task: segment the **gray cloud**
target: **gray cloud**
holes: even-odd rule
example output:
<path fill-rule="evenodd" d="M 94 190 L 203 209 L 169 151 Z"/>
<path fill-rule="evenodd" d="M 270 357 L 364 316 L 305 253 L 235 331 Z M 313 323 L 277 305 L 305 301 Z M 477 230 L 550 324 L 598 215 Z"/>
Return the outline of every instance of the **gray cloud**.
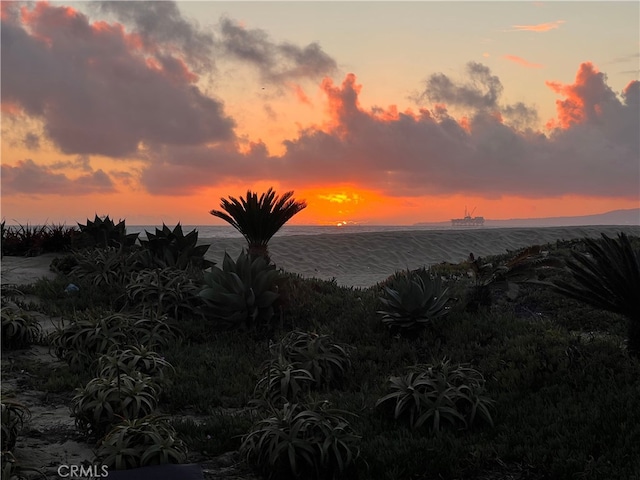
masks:
<path fill-rule="evenodd" d="M 132 26 L 142 39 L 148 48 L 169 47 L 171 51 L 179 50 L 191 66 L 197 71 L 209 70 L 215 67 L 213 63 L 215 40 L 213 34 L 199 29 L 193 20 L 185 20 L 174 1 L 152 1 L 148 2 L 136 1 L 101 1 L 92 3 L 93 9 L 101 13 L 111 13 L 123 24 Z"/>
<path fill-rule="evenodd" d="M 1 178 L 3 194 L 12 195 L 16 194 L 77 196 L 95 193 L 114 193 L 115 189 L 110 177 L 101 169 L 74 178 L 70 178 L 64 174 L 53 172 L 51 168 L 39 165 L 29 158 L 18 162 L 17 166 L 1 165 Z"/>
<path fill-rule="evenodd" d="M 16 103 L 28 114 L 42 119 L 48 136 L 67 154 L 99 154 L 114 157 L 127 157 L 136 154 L 139 144 L 168 144 L 185 145 L 234 139 L 234 122 L 224 114 L 222 103 L 205 95 L 193 83 L 193 76 L 181 59 L 164 54 L 155 57 L 156 66 L 150 65 L 144 52 L 137 51 L 133 42 L 118 26 L 90 24 L 83 14 L 67 15 L 63 8 L 42 4 L 27 17 L 26 26 L 2 19 L 2 100 Z M 143 3 L 152 6 L 158 2 Z"/>
<path fill-rule="evenodd" d="M 572 195 L 635 198 L 639 196 L 640 173 L 637 134 L 640 128 L 637 112 L 640 100 L 639 82 L 632 82 L 621 96 L 611 95 L 605 77 L 582 64 L 575 85 L 562 86 L 563 94 L 584 108 L 592 113 L 581 120 L 545 133 L 504 123 L 502 117 L 517 117 L 521 123 L 528 124 L 534 116 L 534 111 L 520 104 L 501 108 L 497 98 L 488 102 L 480 99 L 480 106 L 492 104 L 495 109 L 480 108 L 463 124 L 451 116 L 443 105 L 421 110 L 418 114 L 399 113 L 391 117 L 378 107 L 366 111 L 359 105 L 358 96 L 361 88 L 353 75 L 348 75 L 340 86 L 326 80 L 322 86 L 332 108 L 331 129 L 307 128 L 297 138 L 285 141 L 286 152 L 279 157 L 268 156 L 265 149 L 257 148 L 248 155 L 204 148 L 188 152 L 183 148 L 173 147 L 162 163 L 147 167 L 143 175 L 146 188 L 155 193 L 188 192 L 190 188 L 206 187 L 240 179 L 247 182 L 275 180 L 294 185 L 341 182 L 367 186 L 388 195 L 413 196 L 440 194 L 476 195 L 495 198 L 506 194 L 533 198 Z"/>
<path fill-rule="evenodd" d="M 31 132 L 29 132 L 24 136 L 23 141 L 23 143 L 26 148 L 30 150 L 38 150 L 40 147 L 40 136 Z"/>
<path fill-rule="evenodd" d="M 220 42 L 223 52 L 230 57 L 250 64 L 257 68 L 264 82 L 277 84 L 289 80 L 295 80 L 303 78 L 316 79 L 335 72 L 338 68 L 335 60 L 325 53 L 317 43 L 312 43 L 304 47 L 300 47 L 289 43 L 274 43 L 266 32 L 260 29 L 247 29 L 227 18 L 222 18 L 220 24 Z"/>
<path fill-rule="evenodd" d="M 461 85 L 457 85 L 443 73 L 432 74 L 426 82 L 426 87 L 420 96 L 434 102 L 442 102 L 453 105 L 477 109 L 484 108 L 495 108 L 499 97 L 503 91 L 503 87 L 498 77 L 492 75 L 489 68 L 479 63 L 469 62 L 466 66 L 466 73 L 471 82 Z"/>

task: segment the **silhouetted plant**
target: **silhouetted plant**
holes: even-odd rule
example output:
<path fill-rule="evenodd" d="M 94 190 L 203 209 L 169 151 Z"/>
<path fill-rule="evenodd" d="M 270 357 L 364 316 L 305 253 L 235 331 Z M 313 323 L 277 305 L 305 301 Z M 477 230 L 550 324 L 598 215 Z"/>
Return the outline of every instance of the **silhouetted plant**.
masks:
<path fill-rule="evenodd" d="M 2 346 L 6 348 L 24 348 L 39 340 L 42 334 L 42 329 L 38 320 L 33 313 L 27 311 L 19 307 L 14 302 L 7 302 L 1 309 L 2 335 Z"/>
<path fill-rule="evenodd" d="M 432 277 L 427 269 L 422 273 L 408 271 L 403 275 L 397 276 L 393 281 L 394 289 L 388 286 L 384 287 L 385 296 L 379 298 L 384 307 L 377 312 L 382 315 L 382 322 L 390 327 L 405 330 L 423 326 L 437 318 L 446 315 L 448 311 L 446 305 L 449 299 L 447 295 L 447 288 L 442 288 L 441 281 L 438 276 Z"/>
<path fill-rule="evenodd" d="M 138 237 L 138 233 L 132 234 L 127 234 L 126 229 L 125 220 L 120 220 L 117 225 L 108 215 L 101 219 L 96 213 L 94 221 L 87 219 L 86 225 L 78 224 L 80 231 L 75 247 L 79 248 L 88 247 L 98 247 L 102 248 L 113 247 L 120 248 L 133 246 Z"/>
<path fill-rule="evenodd" d="M 145 232 L 147 236 L 147 240 L 139 239 L 142 246 L 148 253 L 150 257 L 147 267 L 151 268 L 156 267 L 164 268 L 171 267 L 182 270 L 192 267 L 199 269 L 205 269 L 213 265 L 213 263 L 204 259 L 204 256 L 210 245 L 197 245 L 198 237 L 198 231 L 195 229 L 185 235 L 179 222 L 173 230 L 163 224 L 162 230 L 156 228 L 155 233 Z"/>
<path fill-rule="evenodd" d="M 558 280 L 554 282 L 555 291 L 595 307 L 625 316 L 628 320 L 628 350 L 636 355 L 640 355 L 640 250 L 634 250 L 628 237 L 623 233 L 619 233 L 617 241 L 603 234 L 600 240 L 584 238 L 588 253 L 572 252 L 572 258 L 567 261 L 567 267 L 572 275 L 572 282 Z"/>
<path fill-rule="evenodd" d="M 277 196 L 274 190 L 271 188 L 259 197 L 257 193 L 248 191 L 245 199 L 240 196 L 239 200 L 233 197 L 227 199 L 221 198 L 221 210 L 210 210 L 211 214 L 226 221 L 239 231 L 248 242 L 248 253 L 252 258 L 262 256 L 269 260 L 268 249 L 268 242 L 286 222 L 307 206 L 305 201 L 296 201 L 293 197 L 294 191 L 285 192 L 281 197 Z"/>
<path fill-rule="evenodd" d="M 216 321 L 221 328 L 228 328 L 246 327 L 267 324 L 275 314 L 273 304 L 279 296 L 275 289 L 275 283 L 279 275 L 274 265 L 269 265 L 263 256 L 259 256 L 252 260 L 243 250 L 235 263 L 226 252 L 222 270 L 216 266 L 204 273 L 204 279 L 206 286 L 199 294 L 209 306 L 206 310 Z"/>

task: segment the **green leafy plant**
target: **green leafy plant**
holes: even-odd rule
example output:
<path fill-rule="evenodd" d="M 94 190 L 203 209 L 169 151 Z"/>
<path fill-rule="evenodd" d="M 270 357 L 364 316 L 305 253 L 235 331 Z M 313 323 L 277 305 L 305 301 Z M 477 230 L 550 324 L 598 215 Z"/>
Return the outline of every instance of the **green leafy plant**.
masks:
<path fill-rule="evenodd" d="M 624 233 L 619 233 L 617 240 L 610 238 L 603 234 L 600 240 L 584 238 L 588 253 L 572 252 L 572 257 L 567 262 L 567 267 L 572 276 L 572 281 L 557 280 L 554 285 L 557 292 L 598 308 L 623 315 L 628 319 L 628 350 L 636 355 L 640 355 L 640 293 L 640 249 L 634 250 L 629 239 Z"/>
<path fill-rule="evenodd" d="M 484 395 L 484 379 L 480 372 L 468 366 L 462 365 L 451 365 L 447 359 L 432 365 L 418 365 L 411 367 L 406 375 L 390 377 L 388 383 L 389 393 L 376 401 L 376 407 L 390 407 L 394 418 L 407 420 L 411 428 L 416 429 L 428 424 L 432 433 L 439 433 L 443 425 L 448 424 L 452 427 L 470 429 L 478 419 L 493 425 L 489 408 L 494 402 Z"/>
<path fill-rule="evenodd" d="M 169 422 L 169 417 L 158 415 L 150 415 L 140 418 L 126 419 L 121 423 L 113 427 L 100 442 L 96 454 L 96 460 L 110 469 L 123 470 L 153 465 L 186 463 L 187 457 L 187 449 L 183 441 L 178 438 L 175 430 Z"/>
<path fill-rule="evenodd" d="M 427 269 L 422 273 L 407 271 L 395 279 L 393 284 L 395 288 L 384 286 L 385 295 L 379 298 L 384 307 L 377 313 L 382 315 L 382 322 L 389 327 L 405 330 L 424 326 L 439 317 L 446 315 L 448 311 L 446 305 L 449 299 L 447 295 L 447 288 L 443 289 L 440 278 L 436 276 L 432 278 Z"/>
<path fill-rule="evenodd" d="M 359 453 L 357 446 L 359 438 L 353 431 L 348 421 L 338 412 L 320 408 L 310 409 L 301 405 L 288 403 L 278 409 L 273 409 L 270 416 L 257 422 L 250 432 L 243 437 L 240 452 L 247 462 L 268 479 L 278 478 L 313 479 L 338 478 L 347 478 Z"/>
<path fill-rule="evenodd" d="M 205 269 L 213 266 L 213 262 L 205 260 L 204 257 L 210 245 L 197 245 L 198 237 L 198 231 L 195 229 L 185 235 L 179 222 L 172 230 L 164 224 L 161 230 L 156 228 L 155 233 L 145 232 L 147 236 L 147 240 L 140 240 L 141 245 L 148 255 L 148 267 L 157 267 L 161 268 L 172 267 L 176 269 L 183 270 L 190 268 Z"/>
<path fill-rule="evenodd" d="M 481 257 L 476 258 L 471 252 L 468 261 L 471 274 L 474 280 L 474 284 L 471 290 L 466 307 L 468 311 L 476 311 L 481 306 L 491 306 L 493 302 L 493 293 L 500 290 L 506 292 L 508 299 L 515 300 L 519 293 L 519 285 L 523 283 L 534 283 L 538 281 L 539 274 L 543 269 L 556 268 L 562 264 L 557 258 L 548 256 L 548 252 L 538 245 L 534 245 L 520 250 L 505 261 L 491 262 L 484 262 Z"/>
<path fill-rule="evenodd" d="M 199 300 L 199 288 L 193 280 L 183 271 L 170 267 L 162 269 L 145 270 L 133 275 L 131 282 L 126 287 L 127 299 L 131 305 L 140 306 L 144 314 L 152 313 L 156 316 L 168 314 L 175 319 L 179 319 L 185 314 L 194 314 Z"/>
<path fill-rule="evenodd" d="M 76 428 L 86 434 L 93 434 L 99 437 L 103 435 L 123 419 L 132 419 L 141 418 L 154 412 L 157 406 L 160 390 L 156 382 L 149 376 L 137 372 L 132 375 L 122 374 L 111 377 L 100 377 L 92 379 L 82 388 L 76 390 L 76 395 L 72 398 L 71 416 L 75 418 Z"/>
<path fill-rule="evenodd" d="M 294 191 L 289 191 L 278 197 L 271 187 L 267 192 L 259 196 L 256 192 L 247 191 L 246 200 L 240 196 L 239 200 L 233 197 L 226 199 L 222 198 L 220 206 L 222 210 L 211 210 L 210 214 L 226 221 L 240 232 L 248 242 L 248 252 L 251 257 L 263 256 L 268 260 L 268 242 L 286 222 L 306 207 L 306 201 L 296 201 L 293 197 Z"/>
<path fill-rule="evenodd" d="M 164 317 L 158 318 L 149 318 L 143 315 L 129 314 L 102 314 L 89 312 L 84 314 L 79 314 L 70 322 L 57 327 L 55 331 L 50 334 L 50 345 L 57 357 L 67 362 L 72 369 L 88 371 L 100 355 L 106 354 L 112 349 L 122 345 L 142 345 L 147 348 L 154 349 L 160 346 L 166 346 L 176 341 L 179 335 L 175 326 Z"/>
<path fill-rule="evenodd" d="M 206 286 L 199 294 L 209 306 L 207 310 L 220 326 L 228 328 L 245 327 L 267 324 L 274 315 L 274 303 L 279 296 L 276 290 L 276 281 L 280 276 L 273 265 L 269 265 L 265 259 L 260 256 L 252 260 L 243 250 L 235 263 L 226 252 L 222 269 L 215 266 L 203 275 Z"/>
<path fill-rule="evenodd" d="M 315 382 L 315 388 L 338 386 L 351 365 L 349 347 L 333 342 L 329 335 L 321 335 L 316 333 L 297 331 L 292 331 L 271 347 L 272 354 L 283 357 L 288 361 L 311 374 Z"/>
<path fill-rule="evenodd" d="M 127 251 L 113 247 L 105 247 L 103 248 L 92 248 L 78 251 L 74 254 L 76 265 L 71 269 L 70 276 L 83 279 L 97 286 L 123 286 L 130 282 L 133 275 L 142 269 L 142 265 L 140 262 L 140 253 L 136 251 Z"/>
<path fill-rule="evenodd" d="M 42 335 L 42 329 L 38 320 L 33 313 L 27 311 L 19 307 L 14 302 L 9 302 L 1 308 L 2 338 L 2 346 L 9 349 L 18 348 L 24 348 L 38 341 Z"/>
<path fill-rule="evenodd" d="M 81 248 L 92 247 L 105 248 L 112 247 L 117 248 L 130 247 L 134 245 L 138 237 L 138 233 L 132 234 L 127 234 L 126 229 L 125 220 L 120 220 L 117 225 L 108 215 L 101 219 L 96 213 L 94 221 L 87 219 L 86 225 L 78 224 L 80 230 L 80 234 L 76 241 L 75 248 Z"/>
<path fill-rule="evenodd" d="M 15 446 L 18 434 L 31 415 L 30 411 L 26 406 L 21 403 L 11 399 L 3 398 L 0 405 L 1 411 L 1 451 L 11 451 Z"/>
<path fill-rule="evenodd" d="M 153 378 L 160 385 L 164 384 L 166 380 L 165 370 L 174 371 L 173 366 L 156 352 L 144 346 L 130 346 L 123 348 L 117 348 L 113 349 L 107 354 L 98 358 L 98 375 L 101 377 L 115 377 L 123 373 L 129 375 L 134 375 L 136 371 Z"/>
<path fill-rule="evenodd" d="M 281 356 L 278 358 L 267 361 L 263 364 L 261 376 L 258 381 L 254 392 L 254 396 L 261 400 L 271 404 L 280 404 L 294 402 L 300 399 L 301 395 L 306 392 L 315 384 L 316 380 L 311 372 L 301 367 L 296 363 L 292 363 Z"/>

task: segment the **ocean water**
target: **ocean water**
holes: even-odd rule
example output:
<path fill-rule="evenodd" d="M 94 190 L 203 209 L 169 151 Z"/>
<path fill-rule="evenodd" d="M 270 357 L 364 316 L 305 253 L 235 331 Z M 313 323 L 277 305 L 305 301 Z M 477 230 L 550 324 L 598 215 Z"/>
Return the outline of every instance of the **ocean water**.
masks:
<path fill-rule="evenodd" d="M 311 226 L 285 225 L 277 232 L 276 237 L 281 236 L 304 235 L 335 234 L 376 232 L 401 231 L 432 230 L 452 230 L 455 229 L 447 225 L 429 226 L 422 225 L 404 226 L 357 225 L 331 226 Z M 181 225 L 185 234 L 197 228 L 199 238 L 242 238 L 242 235 L 232 226 L 207 226 Z M 146 237 L 144 232 L 147 231 L 154 233 L 156 228 L 162 228 L 158 226 L 153 226 L 127 225 L 127 233 L 141 233 L 142 238 Z M 168 225 L 172 230 L 176 225 Z"/>

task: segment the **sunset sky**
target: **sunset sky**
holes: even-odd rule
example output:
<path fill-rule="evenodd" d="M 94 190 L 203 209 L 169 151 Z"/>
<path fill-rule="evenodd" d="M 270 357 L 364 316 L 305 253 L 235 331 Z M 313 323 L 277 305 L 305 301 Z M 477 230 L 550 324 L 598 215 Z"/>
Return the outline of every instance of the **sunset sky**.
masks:
<path fill-rule="evenodd" d="M 75 223 L 97 214 L 126 219 L 128 225 L 186 224 L 191 226 L 224 224 L 207 211 L 219 207 L 220 197 L 244 195 L 247 190 L 292 190 L 309 206 L 291 221 L 298 224 L 408 224 L 461 217 L 466 206 L 489 219 L 582 215 L 640 206 L 640 2 L 624 2 L 100 2 L 1 2 L 2 216 L 8 223 Z"/>

